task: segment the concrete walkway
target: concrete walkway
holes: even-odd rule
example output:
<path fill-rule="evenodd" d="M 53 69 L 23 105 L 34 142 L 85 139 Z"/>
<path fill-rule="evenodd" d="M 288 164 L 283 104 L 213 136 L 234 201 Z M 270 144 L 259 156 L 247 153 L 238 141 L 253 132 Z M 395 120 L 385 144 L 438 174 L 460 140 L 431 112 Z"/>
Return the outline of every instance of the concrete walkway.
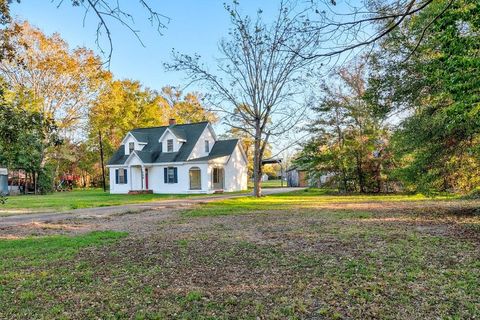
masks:
<path fill-rule="evenodd" d="M 192 206 L 198 204 L 227 199 L 244 197 L 251 194 L 222 194 L 204 197 L 185 199 L 164 200 L 134 204 L 115 206 L 90 208 L 78 209 L 61 212 L 51 212 L 14 215 L 4 217 L 0 217 L 0 228 L 25 224 L 35 222 L 54 222 L 68 219 L 89 218 L 102 218 L 114 215 L 163 209 L 164 208 L 180 208 Z M 268 195 L 302 190 L 302 188 L 272 188 L 262 190 L 264 195 Z"/>

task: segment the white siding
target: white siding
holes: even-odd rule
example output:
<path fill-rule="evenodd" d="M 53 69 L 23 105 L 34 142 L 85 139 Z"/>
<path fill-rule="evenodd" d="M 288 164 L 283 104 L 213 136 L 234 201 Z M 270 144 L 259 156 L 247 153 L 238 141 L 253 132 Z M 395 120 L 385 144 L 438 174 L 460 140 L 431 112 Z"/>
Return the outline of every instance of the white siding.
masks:
<path fill-rule="evenodd" d="M 135 150 L 141 150 L 144 148 L 145 144 L 141 143 L 138 143 L 131 134 L 128 134 L 124 142 L 125 142 L 124 146 L 126 155 L 129 155 L 129 144 L 130 142 L 134 142 L 135 146 L 134 145 Z"/>
<path fill-rule="evenodd" d="M 208 164 L 204 163 L 198 164 L 171 165 L 171 167 L 177 167 L 178 183 L 164 183 L 164 168 L 168 167 L 170 166 L 154 166 L 149 168 L 149 189 L 153 190 L 154 193 L 193 193 L 207 193 L 209 188 Z M 198 167 L 201 171 L 201 190 L 194 190 L 190 191 L 189 170 L 193 167 Z"/>
<path fill-rule="evenodd" d="M 119 168 L 111 167 L 113 168 L 109 168 L 110 188 L 110 193 L 115 194 L 122 194 L 127 193 L 131 190 L 130 187 L 130 171 L 127 167 L 127 184 L 116 184 L 116 176 L 115 172 L 117 168 L 122 170 L 126 168 Z"/>
<path fill-rule="evenodd" d="M 182 142 L 178 141 L 177 137 L 170 132 L 171 131 L 166 131 L 161 140 L 162 144 L 162 152 L 167 152 L 168 149 L 167 142 L 170 138 L 171 139 L 173 140 L 173 152 L 177 152 L 180 148 L 182 144 Z"/>
<path fill-rule="evenodd" d="M 192 151 L 189 157 L 189 160 L 207 156 L 210 154 L 205 152 L 205 140 L 209 140 L 209 148 L 211 152 L 215 142 L 215 139 L 208 125 L 203 132 L 192 150 Z"/>
<path fill-rule="evenodd" d="M 247 176 L 247 164 L 245 160 L 239 145 L 238 143 L 228 162 L 224 167 L 225 171 L 225 191 L 228 192 L 247 190 L 248 177 Z"/>
<path fill-rule="evenodd" d="M 148 189 L 156 193 L 174 194 L 187 193 L 209 193 L 213 192 L 213 185 L 212 180 L 214 167 L 220 167 L 224 168 L 224 191 L 228 192 L 246 190 L 247 188 L 247 165 L 239 145 L 237 145 L 232 154 L 233 155 L 199 163 L 157 164 L 143 164 L 137 155 L 131 157 L 124 166 L 116 166 L 110 167 L 110 193 L 127 193 L 132 190 L 142 190 L 142 164 L 148 171 Z M 194 147 L 189 159 L 193 159 L 203 157 L 209 155 L 205 151 L 205 140 L 209 141 L 210 152 L 215 145 L 215 136 L 210 127 L 211 126 L 207 126 Z M 190 190 L 189 169 L 197 166 L 201 172 L 201 190 Z M 174 152 L 178 151 L 182 144 L 171 132 L 167 131 L 161 140 L 163 152 L 167 152 L 167 140 L 173 139 L 174 145 Z M 164 167 L 176 167 L 178 183 L 164 183 Z M 127 184 L 115 184 L 115 169 L 127 169 Z M 126 153 L 128 153 L 128 142 L 135 142 L 135 150 L 141 150 L 145 145 L 137 143 L 130 134 L 124 140 Z"/>

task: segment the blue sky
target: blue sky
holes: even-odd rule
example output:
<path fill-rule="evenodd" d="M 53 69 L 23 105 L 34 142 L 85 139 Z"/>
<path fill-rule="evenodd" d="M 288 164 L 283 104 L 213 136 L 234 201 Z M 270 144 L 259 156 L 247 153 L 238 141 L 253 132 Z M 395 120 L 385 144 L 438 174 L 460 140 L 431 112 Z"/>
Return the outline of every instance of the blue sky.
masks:
<path fill-rule="evenodd" d="M 135 17 L 135 28 L 140 31 L 140 35 L 145 47 L 140 44 L 133 34 L 115 22 L 110 24 L 113 34 L 114 50 L 110 68 L 117 79 L 128 78 L 138 80 L 152 89 L 159 89 L 166 85 L 182 85 L 187 83 L 181 73 L 165 72 L 162 63 L 170 61 L 171 50 L 174 48 L 183 53 L 199 53 L 208 64 L 213 64 L 217 49 L 218 41 L 227 34 L 229 26 L 229 18 L 224 8 L 222 0 L 187 0 L 167 1 L 153 0 L 149 2 L 160 12 L 170 18 L 167 29 L 163 30 L 163 35 L 159 35 L 155 28 L 151 26 L 146 13 L 136 0 L 122 0 L 123 8 Z M 20 4 L 14 2 L 11 6 L 12 14 L 15 18 L 28 21 L 48 34 L 58 32 L 72 47 L 83 46 L 93 49 L 100 54 L 95 42 L 96 38 L 96 21 L 93 15 L 87 16 L 86 27 L 83 26 L 83 8 L 72 7 L 67 0 L 57 9 L 56 1 L 22 0 Z M 240 5 L 245 13 L 255 13 L 260 6 L 267 15 L 276 11 L 277 2 L 269 0 L 260 1 L 250 0 L 243 0 Z"/>
<path fill-rule="evenodd" d="M 124 10 L 132 14 L 135 20 L 135 29 L 140 31 L 140 35 L 145 47 L 141 45 L 132 33 L 117 23 L 109 23 L 113 36 L 114 49 L 110 69 L 117 79 L 128 79 L 138 80 L 146 86 L 158 90 L 167 85 L 182 87 L 189 82 L 182 73 L 166 72 L 162 64 L 171 61 L 171 50 L 175 49 L 182 53 L 192 54 L 197 53 L 202 56 L 202 61 L 214 68 L 217 54 L 218 43 L 221 38 L 228 35 L 229 25 L 229 17 L 224 7 L 224 2 L 231 3 L 231 0 L 153 0 L 149 1 L 156 10 L 171 19 L 161 36 L 148 20 L 148 16 L 137 0 L 120 0 Z M 58 0 L 22 0 L 20 4 L 13 2 L 11 6 L 12 16 L 20 20 L 27 20 L 47 34 L 57 32 L 68 42 L 71 47 L 84 46 L 101 54 L 96 43 L 96 17 L 91 14 L 87 17 L 85 26 L 83 26 L 84 9 L 70 6 L 71 0 L 64 0 L 62 5 L 57 9 Z M 266 20 L 276 14 L 279 1 L 271 0 L 240 0 L 241 12 L 247 14 L 255 14 L 260 7 Z M 284 140 L 283 144 L 289 145 L 296 140 L 295 136 Z M 189 87 L 186 91 L 202 91 L 202 87 Z M 345 11 L 344 0 L 335 9 Z M 227 129 L 220 123 L 218 127 L 220 133 Z M 283 146 L 274 145 L 274 150 L 282 150 Z M 103 37 L 105 50 L 108 48 Z M 348 1 L 356 4 L 357 0 L 352 0 Z M 305 132 L 297 132 L 303 136 Z"/>

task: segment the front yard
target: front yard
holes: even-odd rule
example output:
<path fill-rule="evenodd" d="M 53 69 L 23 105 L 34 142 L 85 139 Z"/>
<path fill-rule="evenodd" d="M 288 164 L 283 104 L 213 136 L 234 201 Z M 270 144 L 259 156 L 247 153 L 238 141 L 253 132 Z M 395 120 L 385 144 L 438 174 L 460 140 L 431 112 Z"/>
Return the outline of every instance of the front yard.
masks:
<path fill-rule="evenodd" d="M 480 317 L 480 202 L 456 200 L 432 200 L 417 196 L 343 196 L 327 195 L 321 191 L 304 191 L 256 199 L 248 197 L 205 204 L 186 211 L 174 211 L 166 215 L 155 212 L 129 214 L 93 222 L 89 219 L 62 222 L 54 225 L 36 224 L 0 229 L 0 262 L 0 319 L 47 318 L 224 319 L 302 319 L 382 318 L 397 319 L 430 319 L 434 318 L 463 319 Z"/>
<path fill-rule="evenodd" d="M 147 202 L 161 200 L 191 197 L 197 197 L 202 195 L 183 195 L 153 194 L 139 194 L 135 195 L 111 194 L 100 189 L 79 190 L 68 192 L 61 192 L 44 195 L 24 195 L 8 197 L 6 204 L 0 206 L 0 216 L 5 215 L 28 213 L 34 212 L 63 211 L 82 208 L 87 208 L 111 206 Z"/>

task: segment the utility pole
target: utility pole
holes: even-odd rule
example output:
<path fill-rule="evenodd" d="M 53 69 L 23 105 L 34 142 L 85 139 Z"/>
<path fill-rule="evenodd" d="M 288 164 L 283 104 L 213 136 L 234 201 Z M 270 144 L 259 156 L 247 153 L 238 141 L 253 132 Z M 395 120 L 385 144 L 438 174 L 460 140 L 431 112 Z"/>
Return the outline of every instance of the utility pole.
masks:
<path fill-rule="evenodd" d="M 105 178 L 104 161 L 103 147 L 102 140 L 101 132 L 99 129 L 99 139 L 100 153 L 101 163 L 102 175 L 103 189 L 105 193 L 106 191 L 106 182 Z"/>

